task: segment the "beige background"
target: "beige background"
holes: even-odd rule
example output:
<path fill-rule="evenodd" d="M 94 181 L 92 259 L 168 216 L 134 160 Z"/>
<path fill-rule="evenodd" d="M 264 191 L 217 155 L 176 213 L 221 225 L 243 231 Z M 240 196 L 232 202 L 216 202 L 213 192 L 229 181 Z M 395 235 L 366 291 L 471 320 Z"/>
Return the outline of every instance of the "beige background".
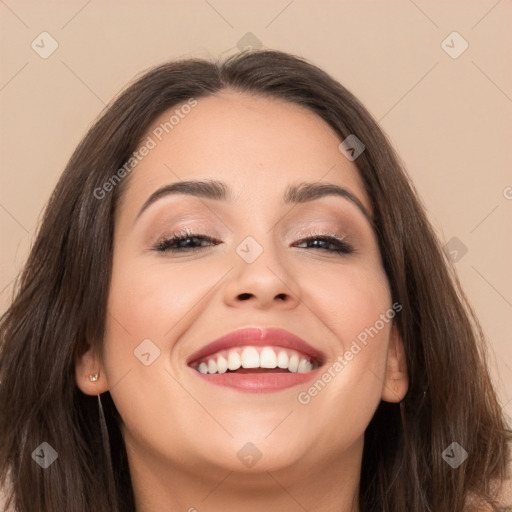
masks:
<path fill-rule="evenodd" d="M 508 0 L 452 1 L 407 0 L 379 2 L 281 0 L 244 2 L 229 0 L 157 1 L 30 1 L 0 0 L 1 74 L 0 80 L 1 132 L 0 233 L 2 238 L 0 260 L 0 308 L 3 313 L 10 302 L 13 281 L 23 264 L 41 212 L 69 156 L 102 108 L 135 74 L 148 67 L 175 58 L 189 56 L 213 58 L 238 52 L 244 41 L 258 39 L 263 46 L 297 53 L 324 68 L 355 93 L 376 117 L 399 151 L 444 243 L 456 236 L 469 249 L 456 264 L 463 285 L 491 342 L 491 365 L 500 396 L 508 415 L 512 417 L 512 271 L 512 201 L 511 142 L 512 127 L 511 4 Z M 441 43 L 455 30 L 470 46 L 457 58 L 449 57 Z M 45 60 L 31 48 L 32 42 L 50 49 L 49 38 L 42 44 L 40 34 L 46 31 L 58 42 L 58 49 Z M 462 41 L 449 37 L 443 45 L 452 52 L 460 50 Z"/>

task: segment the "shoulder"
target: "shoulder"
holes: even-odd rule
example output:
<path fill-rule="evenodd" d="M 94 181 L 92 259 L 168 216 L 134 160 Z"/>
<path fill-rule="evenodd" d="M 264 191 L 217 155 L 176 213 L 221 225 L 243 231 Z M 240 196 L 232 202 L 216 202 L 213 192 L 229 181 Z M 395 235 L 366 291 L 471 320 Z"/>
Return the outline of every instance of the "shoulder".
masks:
<path fill-rule="evenodd" d="M 479 500 L 469 496 L 467 503 L 467 508 L 468 512 L 512 512 L 512 477 L 511 477 L 501 483 L 496 485 L 492 489 L 498 503 L 497 507 L 490 507 L 489 505 L 485 505 Z"/>
<path fill-rule="evenodd" d="M 6 487 L 0 487 L 0 511 L 5 512 L 13 512 L 13 508 L 6 508 L 7 497 L 8 493 L 8 488 Z"/>
<path fill-rule="evenodd" d="M 498 487 L 497 498 L 499 502 L 499 506 L 496 512 L 512 512 L 512 476 L 506 480 Z"/>
<path fill-rule="evenodd" d="M 496 512 L 512 512 L 512 478 L 506 481 L 505 481 L 498 496 L 500 507 Z"/>

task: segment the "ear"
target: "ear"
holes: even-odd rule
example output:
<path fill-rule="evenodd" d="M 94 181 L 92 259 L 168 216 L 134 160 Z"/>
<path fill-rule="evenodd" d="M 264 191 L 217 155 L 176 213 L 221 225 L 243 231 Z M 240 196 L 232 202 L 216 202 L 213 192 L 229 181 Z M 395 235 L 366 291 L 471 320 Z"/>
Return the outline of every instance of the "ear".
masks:
<path fill-rule="evenodd" d="M 89 346 L 89 347 L 82 355 L 77 358 L 75 365 L 75 381 L 80 390 L 85 394 L 90 395 L 98 395 L 108 390 L 108 383 L 101 359 L 93 348 Z"/>
<path fill-rule="evenodd" d="M 391 330 L 390 339 L 387 356 L 386 372 L 383 391 L 382 392 L 382 400 L 387 402 L 398 403 L 403 399 L 408 389 L 409 381 L 407 373 L 407 367 L 403 342 L 399 334 L 395 324 L 393 324 Z"/>

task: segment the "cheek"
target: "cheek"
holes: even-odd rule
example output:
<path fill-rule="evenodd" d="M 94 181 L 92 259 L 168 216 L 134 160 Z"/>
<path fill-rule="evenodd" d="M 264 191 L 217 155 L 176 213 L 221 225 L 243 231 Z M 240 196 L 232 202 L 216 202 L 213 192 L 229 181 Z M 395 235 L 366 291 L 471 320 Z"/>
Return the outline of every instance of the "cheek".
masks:
<path fill-rule="evenodd" d="M 173 329 L 191 310 L 198 301 L 202 290 L 206 291 L 210 285 L 197 273 L 192 281 L 189 272 L 171 272 L 170 266 L 156 264 L 144 265 L 134 259 L 130 261 L 115 260 L 109 296 L 106 334 L 104 344 L 104 366 L 110 392 L 125 425 L 129 425 L 130 435 L 140 440 L 147 438 L 148 422 L 151 426 L 153 434 L 164 437 L 169 435 L 164 428 L 170 422 L 170 413 L 166 411 L 169 397 L 173 397 L 173 407 L 179 408 L 179 398 L 184 393 L 168 372 L 169 355 L 175 338 Z"/>
<path fill-rule="evenodd" d="M 340 354 L 346 351 L 353 340 L 367 329 L 373 326 L 379 320 L 380 316 L 391 308 L 391 299 L 387 277 L 379 262 L 372 259 L 366 264 L 351 264 L 337 270 L 322 270 L 315 272 L 304 272 L 301 287 L 305 295 L 303 300 L 308 306 L 314 307 L 315 316 L 331 331 L 330 335 L 338 339 L 338 350 Z M 387 337 L 386 329 L 381 326 L 379 321 L 379 326 L 383 333 L 383 337 Z"/>
<path fill-rule="evenodd" d="M 117 272 L 113 273 L 109 299 L 109 308 L 126 330 L 139 337 L 154 337 L 162 342 L 168 338 L 176 324 L 207 296 L 208 292 L 225 270 L 197 261 L 178 265 L 164 261 L 148 264 L 143 258 L 135 259 L 128 262 L 119 261 Z"/>
<path fill-rule="evenodd" d="M 299 396 L 299 402 L 312 412 L 312 417 L 324 416 L 326 430 L 334 429 L 331 434 L 339 439 L 344 436 L 336 436 L 336 431 L 347 429 L 346 435 L 364 431 L 380 400 L 384 383 L 388 344 L 394 312 L 391 308 L 391 299 L 387 278 L 381 266 L 375 263 L 364 266 L 346 266 L 333 277 L 333 272 L 318 272 L 303 279 L 302 288 L 308 291 L 305 301 L 322 323 L 327 336 L 334 341 L 330 359 L 316 381 Z M 347 425 L 347 411 L 350 411 L 350 420 Z"/>
<path fill-rule="evenodd" d="M 197 261 L 177 267 L 165 261 L 149 264 L 142 258 L 125 258 L 119 256 L 115 258 L 109 296 L 106 334 L 104 342 L 104 363 L 110 389 L 122 380 L 140 383 L 134 389 L 131 397 L 153 394 L 151 388 L 162 385 L 162 380 L 169 380 L 164 370 L 168 369 L 169 356 L 176 340 L 182 332 L 183 325 L 187 325 L 201 310 L 201 304 L 220 277 L 227 271 L 223 268 L 215 268 L 211 265 Z"/>

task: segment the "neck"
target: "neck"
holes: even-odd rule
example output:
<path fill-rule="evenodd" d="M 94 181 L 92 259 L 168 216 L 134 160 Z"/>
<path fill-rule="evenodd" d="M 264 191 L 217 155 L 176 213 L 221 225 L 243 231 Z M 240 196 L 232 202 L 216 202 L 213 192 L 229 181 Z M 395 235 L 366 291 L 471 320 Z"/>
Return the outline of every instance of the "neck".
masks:
<path fill-rule="evenodd" d="M 362 442 L 334 460 L 324 461 L 322 466 L 313 463 L 313 457 L 298 462 L 284 469 L 257 469 L 257 465 L 249 470 L 239 472 L 205 463 L 178 466 L 157 458 L 150 458 L 142 450 L 127 446 L 133 488 L 137 512 L 160 512 L 164 510 L 171 512 L 257 512 L 263 510 L 278 510 L 282 512 L 296 512 L 306 510 L 310 512 L 359 512 L 358 498 L 362 448 Z"/>

